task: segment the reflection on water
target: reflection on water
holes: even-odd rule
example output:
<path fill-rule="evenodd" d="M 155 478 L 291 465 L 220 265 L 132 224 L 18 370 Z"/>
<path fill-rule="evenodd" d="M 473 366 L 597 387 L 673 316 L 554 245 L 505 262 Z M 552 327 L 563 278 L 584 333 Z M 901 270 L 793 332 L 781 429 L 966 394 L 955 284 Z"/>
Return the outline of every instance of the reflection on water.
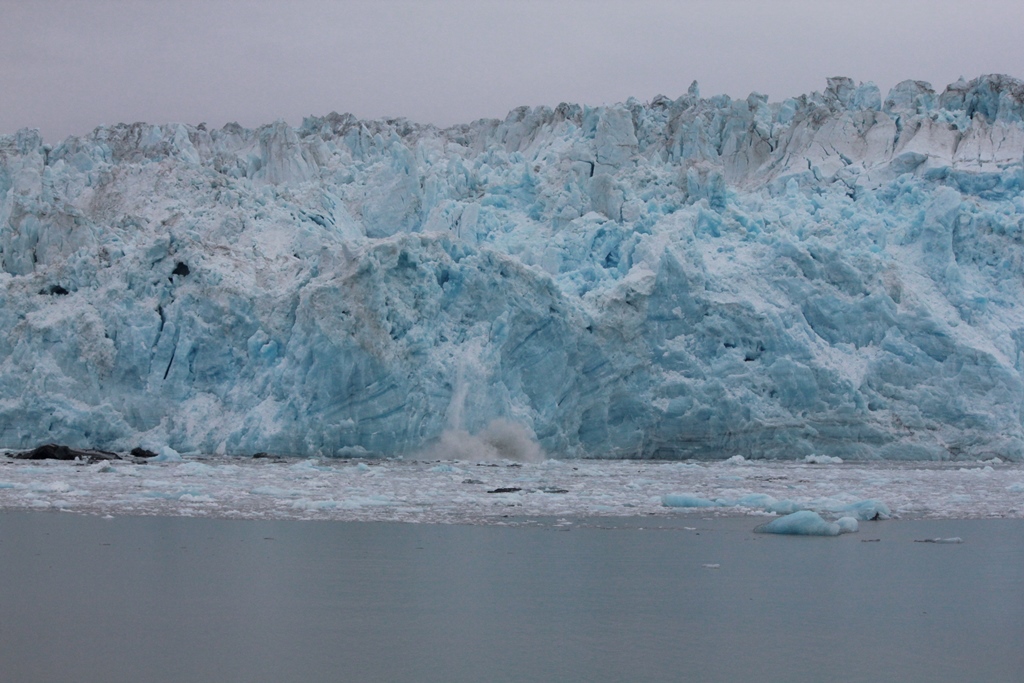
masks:
<path fill-rule="evenodd" d="M 1020 645 L 1024 627 L 1024 528 L 1022 520 L 862 522 L 860 533 L 836 538 L 799 538 L 753 535 L 754 519 L 671 519 L 615 521 L 616 528 L 572 526 L 497 527 L 145 518 L 100 519 L 48 513 L 0 514 L 0 660 L 11 681 L 457 681 L 947 681 L 1019 682 L 1024 660 Z M 957 536 L 966 542 L 956 545 L 912 543 L 916 539 Z"/>

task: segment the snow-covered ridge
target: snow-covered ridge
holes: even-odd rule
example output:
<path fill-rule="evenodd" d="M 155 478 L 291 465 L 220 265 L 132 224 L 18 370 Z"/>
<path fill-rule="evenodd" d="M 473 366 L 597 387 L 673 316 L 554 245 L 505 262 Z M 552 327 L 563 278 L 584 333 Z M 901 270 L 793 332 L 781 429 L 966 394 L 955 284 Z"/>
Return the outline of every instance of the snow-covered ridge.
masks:
<path fill-rule="evenodd" d="M 30 130 L 0 139 L 0 447 L 24 448 L 45 442 L 123 450 L 142 444 L 198 453 L 401 454 L 444 443 L 494 437 L 514 451 L 533 434 L 550 455 L 613 457 L 802 457 L 812 453 L 850 458 L 1023 457 L 1021 354 L 1024 344 L 1024 82 L 988 75 L 935 93 L 926 83 L 904 81 L 883 99 L 875 86 L 831 78 L 826 91 L 770 104 L 765 97 L 701 99 L 695 87 L 678 99 L 600 107 L 520 108 L 505 118 L 441 130 L 400 120 L 365 122 L 337 115 L 257 128 L 133 124 L 105 127 L 51 148 Z"/>

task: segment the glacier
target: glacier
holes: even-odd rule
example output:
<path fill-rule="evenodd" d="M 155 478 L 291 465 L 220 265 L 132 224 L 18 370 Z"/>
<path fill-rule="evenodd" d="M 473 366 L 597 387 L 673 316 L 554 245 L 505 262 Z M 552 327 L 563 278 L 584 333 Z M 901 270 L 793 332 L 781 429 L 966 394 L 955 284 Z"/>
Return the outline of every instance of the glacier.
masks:
<path fill-rule="evenodd" d="M 378 457 L 430 453 L 474 439 L 503 455 L 668 459 L 709 458 L 978 459 L 1024 460 L 1024 82 L 992 74 L 951 84 L 940 93 L 921 81 L 900 82 L 883 98 L 876 85 L 832 77 L 823 91 L 771 103 L 765 95 L 702 98 L 695 83 L 683 96 L 600 106 L 521 107 L 505 117 L 441 129 L 400 119 L 365 121 L 339 114 L 259 127 L 122 123 L 49 146 L 34 129 L 0 137 L 0 447 L 16 449 L 47 443 L 125 451 L 140 445 L 162 453 Z"/>

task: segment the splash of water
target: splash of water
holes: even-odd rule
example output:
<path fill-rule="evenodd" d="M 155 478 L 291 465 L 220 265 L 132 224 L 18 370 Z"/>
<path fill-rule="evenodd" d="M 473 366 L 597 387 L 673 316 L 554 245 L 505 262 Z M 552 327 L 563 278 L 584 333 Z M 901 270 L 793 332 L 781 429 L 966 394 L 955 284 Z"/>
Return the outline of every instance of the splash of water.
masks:
<path fill-rule="evenodd" d="M 458 428 L 445 430 L 436 442 L 419 455 L 425 459 L 461 460 L 466 461 L 491 461 L 510 460 L 520 462 L 539 462 L 545 459 L 545 453 L 537 441 L 535 433 L 527 426 L 502 419 L 495 419 L 475 435 Z"/>

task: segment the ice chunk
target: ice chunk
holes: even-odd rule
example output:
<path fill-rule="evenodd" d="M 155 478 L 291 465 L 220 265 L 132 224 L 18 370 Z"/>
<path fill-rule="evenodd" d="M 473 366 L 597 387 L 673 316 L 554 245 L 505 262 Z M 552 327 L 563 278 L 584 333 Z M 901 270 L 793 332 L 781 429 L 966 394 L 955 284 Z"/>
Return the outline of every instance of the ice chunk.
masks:
<path fill-rule="evenodd" d="M 840 533 L 850 533 L 857 532 L 860 527 L 856 518 L 848 516 L 844 516 L 835 521 L 840 529 Z"/>
<path fill-rule="evenodd" d="M 661 497 L 661 502 L 663 506 L 669 507 L 692 508 L 702 508 L 719 507 L 724 504 L 691 494 L 666 494 Z"/>
<path fill-rule="evenodd" d="M 733 504 L 737 506 L 766 509 L 767 510 L 777 505 L 779 501 L 767 494 L 749 494 L 734 501 Z"/>
<path fill-rule="evenodd" d="M 804 510 L 781 517 L 759 526 L 753 530 L 758 533 L 797 535 L 826 536 L 837 536 L 845 531 L 854 530 L 849 528 L 849 522 L 844 522 L 844 525 L 824 520 L 818 513 L 808 510 Z"/>
<path fill-rule="evenodd" d="M 887 505 L 875 500 L 864 500 L 842 506 L 833 511 L 840 512 L 850 513 L 852 517 L 862 521 L 877 520 L 886 520 L 891 518 L 891 511 Z"/>
<path fill-rule="evenodd" d="M 843 464 L 843 459 L 839 457 L 812 454 L 804 457 L 803 461 L 810 464 Z"/>
<path fill-rule="evenodd" d="M 808 506 L 789 499 L 785 499 L 769 503 L 765 508 L 767 512 L 778 514 L 788 515 L 798 511 L 805 510 Z"/>
<path fill-rule="evenodd" d="M 166 445 L 162 445 L 157 449 L 158 456 L 149 459 L 149 462 L 153 463 L 162 462 L 181 462 L 183 457 L 174 449 Z"/>

